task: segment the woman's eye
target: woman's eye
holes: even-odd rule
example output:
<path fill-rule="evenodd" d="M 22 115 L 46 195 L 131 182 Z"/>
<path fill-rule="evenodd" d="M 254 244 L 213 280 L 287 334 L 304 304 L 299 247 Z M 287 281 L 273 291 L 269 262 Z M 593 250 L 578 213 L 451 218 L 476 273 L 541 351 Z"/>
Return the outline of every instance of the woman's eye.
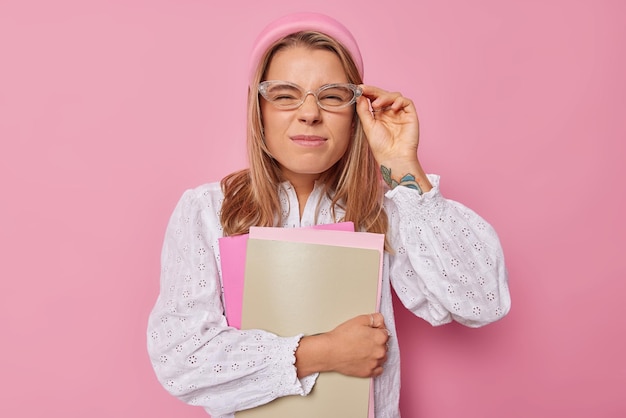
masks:
<path fill-rule="evenodd" d="M 352 97 L 352 91 L 347 89 L 332 89 L 324 92 L 319 96 L 320 101 L 331 103 L 341 103 L 348 102 Z"/>
<path fill-rule="evenodd" d="M 294 95 L 286 94 L 278 94 L 273 96 L 272 100 L 295 100 L 297 99 Z"/>
<path fill-rule="evenodd" d="M 299 100 L 300 96 L 300 92 L 296 88 L 289 86 L 276 86 L 270 90 L 269 94 L 272 101 L 285 102 L 293 102 Z"/>

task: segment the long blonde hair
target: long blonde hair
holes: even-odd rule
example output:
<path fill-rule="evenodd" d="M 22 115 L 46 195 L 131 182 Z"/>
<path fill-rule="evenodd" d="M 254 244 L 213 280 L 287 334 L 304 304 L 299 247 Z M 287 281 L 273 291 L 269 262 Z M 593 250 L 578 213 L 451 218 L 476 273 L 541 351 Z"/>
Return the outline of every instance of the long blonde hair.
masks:
<path fill-rule="evenodd" d="M 281 208 L 279 197 L 279 186 L 284 180 L 277 162 L 272 158 L 263 138 L 263 131 L 259 100 L 258 85 L 264 78 L 268 65 L 276 52 L 290 47 L 303 46 L 308 48 L 330 50 L 338 56 L 344 68 L 349 82 L 355 84 L 362 84 L 362 79 L 350 55 L 342 45 L 325 34 L 312 31 L 305 31 L 289 35 L 273 44 L 264 55 L 258 66 L 254 80 L 249 89 L 248 104 L 247 146 L 250 168 L 235 172 L 223 178 L 221 184 L 225 196 L 221 212 L 221 221 L 225 235 L 237 235 L 247 233 L 251 226 L 277 226 L 280 221 Z M 332 216 L 336 219 L 335 210 L 341 207 L 345 212 L 344 218 L 336 221 L 353 221 L 357 230 L 380 233 L 387 233 L 388 219 L 382 207 L 383 188 L 377 164 L 370 150 L 360 121 L 355 110 L 353 135 L 348 149 L 341 159 L 320 178 L 331 201 Z"/>

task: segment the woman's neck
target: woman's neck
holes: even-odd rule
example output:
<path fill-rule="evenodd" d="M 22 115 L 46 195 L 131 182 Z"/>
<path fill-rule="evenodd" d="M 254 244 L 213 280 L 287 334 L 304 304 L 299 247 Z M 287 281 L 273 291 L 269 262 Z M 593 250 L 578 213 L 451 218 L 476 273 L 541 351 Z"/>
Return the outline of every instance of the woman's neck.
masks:
<path fill-rule="evenodd" d="M 308 199 L 312 192 L 315 186 L 315 181 L 317 177 L 310 177 L 306 178 L 302 176 L 295 178 L 292 177 L 287 179 L 293 188 L 295 192 L 298 202 L 300 219 L 301 219 Z"/>
<path fill-rule="evenodd" d="M 292 186 L 296 194 L 299 206 L 299 214 L 301 219 L 308 199 L 314 189 L 316 181 L 320 178 L 320 174 L 311 174 L 291 173 L 293 172 L 285 173 L 283 170 L 283 174 Z"/>
<path fill-rule="evenodd" d="M 297 197 L 299 209 L 299 216 L 301 220 L 307 201 L 309 197 L 312 192 L 314 187 L 314 183 L 310 183 L 297 185 L 292 183 Z"/>

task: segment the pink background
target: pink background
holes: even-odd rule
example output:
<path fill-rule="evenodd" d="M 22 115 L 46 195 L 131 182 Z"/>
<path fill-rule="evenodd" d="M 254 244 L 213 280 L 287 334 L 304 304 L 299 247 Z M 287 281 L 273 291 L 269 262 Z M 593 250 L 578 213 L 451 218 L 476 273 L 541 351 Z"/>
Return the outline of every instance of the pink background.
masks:
<path fill-rule="evenodd" d="M 442 174 L 444 194 L 477 210 L 498 229 L 507 259 L 514 306 L 508 318 L 478 331 L 455 325 L 433 328 L 399 308 L 399 336 L 403 353 L 402 409 L 405 417 L 626 417 L 626 368 L 624 232 L 626 109 L 626 4 L 620 0 L 538 0 L 526 1 L 402 0 L 386 2 L 269 0 L 261 2 L 180 0 L 84 1 L 3 0 L 0 4 L 0 252 L 2 265 L 0 287 L 0 417 L 133 417 L 205 417 L 205 412 L 170 397 L 156 381 L 146 354 L 146 318 L 158 292 L 159 256 L 165 225 L 178 198 L 186 188 L 214 180 L 245 165 L 244 128 L 247 56 L 253 39 L 268 20 L 290 11 L 311 10 L 329 13 L 345 23 L 360 42 L 366 65 L 366 81 L 414 98 L 422 122 L 421 159 L 427 171 Z"/>

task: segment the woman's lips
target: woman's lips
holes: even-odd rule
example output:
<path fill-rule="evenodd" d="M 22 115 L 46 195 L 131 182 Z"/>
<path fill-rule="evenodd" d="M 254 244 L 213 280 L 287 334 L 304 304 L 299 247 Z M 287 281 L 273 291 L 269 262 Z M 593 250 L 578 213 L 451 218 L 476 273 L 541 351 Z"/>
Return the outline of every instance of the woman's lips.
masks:
<path fill-rule="evenodd" d="M 326 142 L 326 138 L 321 137 L 317 136 L 307 135 L 296 135 L 289 137 L 292 141 L 299 145 L 311 147 L 323 145 Z"/>

